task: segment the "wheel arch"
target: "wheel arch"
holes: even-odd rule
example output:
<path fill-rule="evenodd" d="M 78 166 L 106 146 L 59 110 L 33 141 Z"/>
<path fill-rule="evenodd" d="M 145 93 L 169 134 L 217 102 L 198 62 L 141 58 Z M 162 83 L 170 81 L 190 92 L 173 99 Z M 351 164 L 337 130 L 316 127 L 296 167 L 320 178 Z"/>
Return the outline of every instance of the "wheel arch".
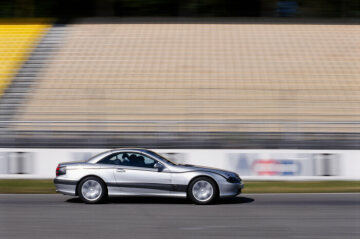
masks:
<path fill-rule="evenodd" d="M 104 183 L 106 191 L 106 196 L 108 193 L 108 187 L 106 183 L 100 176 L 91 174 L 90 175 L 82 176 L 84 177 L 80 178 L 76 185 L 75 192 L 75 196 L 78 196 L 78 188 L 80 184 L 85 178 L 92 177 L 98 178 L 100 180 Z"/>
<path fill-rule="evenodd" d="M 188 194 L 189 188 L 190 186 L 193 181 L 199 178 L 204 178 L 204 177 L 209 179 L 213 181 L 214 182 L 217 189 L 218 194 L 217 197 L 220 197 L 220 190 L 219 186 L 217 182 L 214 178 L 209 175 L 203 174 L 205 175 L 198 175 L 192 178 L 189 182 L 186 189 L 186 194 L 188 198 Z"/>

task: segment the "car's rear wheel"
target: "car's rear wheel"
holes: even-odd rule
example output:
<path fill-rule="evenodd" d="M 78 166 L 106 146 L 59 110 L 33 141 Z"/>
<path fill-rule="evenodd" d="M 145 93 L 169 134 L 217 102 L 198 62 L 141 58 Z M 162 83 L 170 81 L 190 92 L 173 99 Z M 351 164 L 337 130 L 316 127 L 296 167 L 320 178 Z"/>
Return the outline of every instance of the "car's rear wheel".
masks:
<path fill-rule="evenodd" d="M 217 199 L 218 195 L 218 189 L 216 183 L 211 179 L 207 177 L 200 177 L 198 178 L 197 178 L 191 182 L 188 188 L 188 196 L 195 204 L 199 204 L 203 205 L 212 203 Z"/>
<path fill-rule="evenodd" d="M 106 185 L 105 185 L 103 181 L 96 177 L 87 177 L 81 181 L 78 187 L 78 194 L 82 201 L 86 203 L 92 204 L 97 203 L 104 201 L 107 195 Z"/>

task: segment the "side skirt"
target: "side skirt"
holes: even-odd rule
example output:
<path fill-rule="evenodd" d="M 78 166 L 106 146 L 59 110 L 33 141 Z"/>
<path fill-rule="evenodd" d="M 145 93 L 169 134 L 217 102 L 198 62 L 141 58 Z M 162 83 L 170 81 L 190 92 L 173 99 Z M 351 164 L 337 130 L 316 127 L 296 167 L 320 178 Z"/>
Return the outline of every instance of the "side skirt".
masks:
<path fill-rule="evenodd" d="M 184 192 L 167 191 L 155 192 L 128 192 L 119 190 L 119 187 L 112 187 L 108 186 L 108 196 L 141 196 L 150 196 L 169 197 L 173 197 L 186 198 L 187 196 L 188 195 Z"/>
<path fill-rule="evenodd" d="M 182 192 L 186 192 L 187 188 L 187 185 L 168 184 L 150 183 L 107 183 L 107 186 L 110 187 L 130 188 L 152 189 L 159 190 L 169 191 Z"/>

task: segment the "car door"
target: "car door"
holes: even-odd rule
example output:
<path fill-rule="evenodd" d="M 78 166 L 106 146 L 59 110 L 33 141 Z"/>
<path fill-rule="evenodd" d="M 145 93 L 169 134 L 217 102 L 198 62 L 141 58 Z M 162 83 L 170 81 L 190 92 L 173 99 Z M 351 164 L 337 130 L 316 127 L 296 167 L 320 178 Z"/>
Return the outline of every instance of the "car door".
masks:
<path fill-rule="evenodd" d="M 124 152 L 117 156 L 120 161 L 118 165 L 116 165 L 114 173 L 116 182 L 116 186 L 121 193 L 128 194 L 134 194 L 139 195 L 144 194 L 155 195 L 168 194 L 172 188 L 171 183 L 171 174 L 166 170 L 160 170 L 160 171 L 156 168 L 154 168 L 155 163 L 159 163 L 156 159 L 144 154 L 136 152 Z"/>

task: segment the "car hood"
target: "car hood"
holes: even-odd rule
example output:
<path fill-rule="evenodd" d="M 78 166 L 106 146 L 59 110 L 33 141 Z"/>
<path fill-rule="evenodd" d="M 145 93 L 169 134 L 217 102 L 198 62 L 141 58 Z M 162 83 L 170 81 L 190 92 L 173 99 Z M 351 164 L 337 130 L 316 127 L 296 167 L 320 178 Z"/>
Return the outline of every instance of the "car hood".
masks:
<path fill-rule="evenodd" d="M 236 174 L 236 173 L 229 171 L 224 170 L 216 168 L 202 166 L 186 164 L 179 164 L 177 168 L 184 172 L 191 171 L 203 171 L 215 173 L 220 174 L 226 177 L 230 174 Z"/>

